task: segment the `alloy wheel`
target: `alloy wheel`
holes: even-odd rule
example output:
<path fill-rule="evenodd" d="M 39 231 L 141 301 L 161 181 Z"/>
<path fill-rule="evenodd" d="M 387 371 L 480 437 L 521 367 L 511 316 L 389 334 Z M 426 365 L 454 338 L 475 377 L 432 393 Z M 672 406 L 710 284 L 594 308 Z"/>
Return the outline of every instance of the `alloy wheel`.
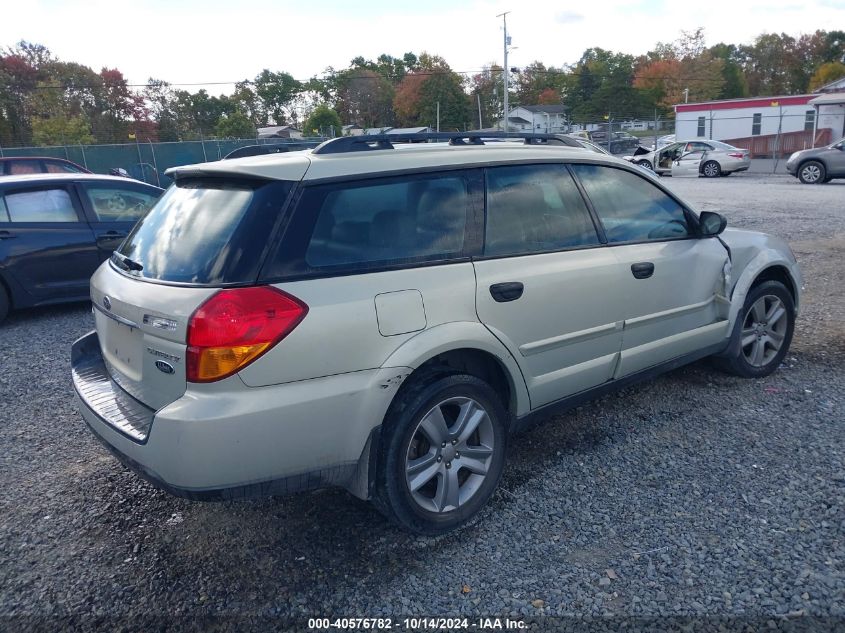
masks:
<path fill-rule="evenodd" d="M 490 470 L 493 457 L 495 439 L 493 423 L 488 413 L 481 404 L 471 398 L 453 397 L 439 403 L 424 415 L 413 434 L 405 460 L 406 482 L 412 498 L 419 507 L 429 512 L 442 513 L 452 511 L 466 504 L 480 489 Z"/>
<path fill-rule="evenodd" d="M 743 325 L 741 342 L 742 352 L 747 362 L 754 367 L 762 367 L 768 364 L 778 353 L 785 339 L 788 326 L 787 310 L 780 298 L 774 295 L 765 295 L 756 300 L 747 313 Z"/>
<path fill-rule="evenodd" d="M 705 176 L 712 178 L 718 176 L 720 171 L 719 165 L 716 163 L 711 161 L 706 164 L 703 169 Z"/>
<path fill-rule="evenodd" d="M 821 171 L 818 166 L 814 164 L 804 166 L 801 171 L 802 175 L 804 181 L 808 183 L 814 183 L 818 181 L 821 176 Z"/>

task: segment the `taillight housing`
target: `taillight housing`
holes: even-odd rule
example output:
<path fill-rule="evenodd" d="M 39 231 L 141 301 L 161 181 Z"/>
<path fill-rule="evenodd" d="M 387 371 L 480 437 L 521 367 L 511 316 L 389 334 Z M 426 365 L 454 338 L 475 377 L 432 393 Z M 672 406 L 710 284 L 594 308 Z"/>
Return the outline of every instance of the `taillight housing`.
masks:
<path fill-rule="evenodd" d="M 734 153 L 729 153 L 728 156 L 735 158 L 740 159 L 744 158 L 745 154 L 742 152 L 732 152 Z"/>
<path fill-rule="evenodd" d="M 190 318 L 187 330 L 187 380 L 196 383 L 213 382 L 227 377 L 242 369 L 265 353 L 286 336 L 304 319 L 308 311 L 307 305 L 289 294 L 270 286 L 227 289 L 219 291 L 203 303 Z"/>

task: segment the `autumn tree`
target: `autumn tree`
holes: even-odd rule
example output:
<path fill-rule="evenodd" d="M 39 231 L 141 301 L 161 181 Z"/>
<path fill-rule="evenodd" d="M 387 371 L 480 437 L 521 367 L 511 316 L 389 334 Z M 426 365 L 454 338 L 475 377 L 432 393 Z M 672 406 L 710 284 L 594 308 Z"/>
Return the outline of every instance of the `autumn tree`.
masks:
<path fill-rule="evenodd" d="M 394 119 L 393 112 L 394 88 L 390 81 L 375 71 L 359 68 L 351 68 L 339 73 L 334 79 L 337 98 L 335 108 L 344 123 L 354 123 L 366 128 L 392 126 Z"/>
<path fill-rule="evenodd" d="M 845 63 L 835 61 L 826 63 L 820 65 L 810 79 L 808 89 L 812 92 L 829 83 L 845 78 Z"/>
<path fill-rule="evenodd" d="M 393 105 L 399 126 L 436 126 L 438 121 L 438 107 L 440 129 L 465 129 L 471 122 L 469 98 L 464 88 L 464 79 L 452 70 L 441 56 L 422 53 L 419 58 L 419 69 L 407 74 L 397 89 Z"/>
<path fill-rule="evenodd" d="M 801 91 L 801 86 L 794 81 L 799 74 L 800 64 L 795 38 L 784 33 L 771 33 L 758 36 L 752 45 L 744 45 L 739 48 L 745 60 L 744 71 L 751 94 L 765 96 L 787 94 Z"/>
<path fill-rule="evenodd" d="M 559 105 L 562 101 L 565 84 L 564 73 L 563 69 L 558 69 L 551 67 L 546 67 L 541 61 L 534 61 L 516 74 L 515 81 L 515 103 L 523 105 Z"/>
<path fill-rule="evenodd" d="M 725 84 L 723 73 L 725 66 L 725 61 L 706 48 L 703 30 L 699 28 L 692 32 L 682 32 L 682 36 L 671 45 L 661 44 L 657 50 L 649 52 L 640 62 L 637 68 L 634 86 L 642 91 L 659 107 L 666 113 L 670 113 L 673 105 L 684 102 L 687 98 L 691 101 L 705 101 L 717 98 L 721 95 Z"/>
<path fill-rule="evenodd" d="M 469 81 L 469 88 L 471 104 L 473 127 L 486 128 L 493 127 L 502 114 L 503 68 L 494 62 L 484 66 L 481 72 L 472 76 Z M 481 121 L 477 120 L 481 109 Z"/>
<path fill-rule="evenodd" d="M 48 118 L 35 118 L 32 122 L 32 142 L 39 146 L 48 146 L 90 144 L 95 141 L 88 122 L 80 116 L 67 117 L 63 115 L 59 115 Z"/>

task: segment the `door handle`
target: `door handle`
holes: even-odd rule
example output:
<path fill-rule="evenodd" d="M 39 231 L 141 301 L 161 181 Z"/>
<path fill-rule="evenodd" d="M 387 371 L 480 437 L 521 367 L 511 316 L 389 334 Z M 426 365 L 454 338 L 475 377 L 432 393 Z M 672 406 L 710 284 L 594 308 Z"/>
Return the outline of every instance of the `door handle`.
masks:
<path fill-rule="evenodd" d="M 1 230 L 3 231 L 0 231 L 0 239 L 12 239 L 17 238 L 17 235 L 5 230 Z"/>
<path fill-rule="evenodd" d="M 99 237 L 108 238 L 124 238 L 127 236 L 127 232 L 113 230 L 109 230 L 104 233 Z"/>
<path fill-rule="evenodd" d="M 631 269 L 633 276 L 637 279 L 645 279 L 651 277 L 654 272 L 654 264 L 650 262 L 641 262 L 639 263 L 635 263 L 631 265 Z"/>
<path fill-rule="evenodd" d="M 524 288 L 523 284 L 520 282 L 504 282 L 491 285 L 489 289 L 491 295 L 496 302 L 507 302 L 517 300 L 522 296 Z"/>

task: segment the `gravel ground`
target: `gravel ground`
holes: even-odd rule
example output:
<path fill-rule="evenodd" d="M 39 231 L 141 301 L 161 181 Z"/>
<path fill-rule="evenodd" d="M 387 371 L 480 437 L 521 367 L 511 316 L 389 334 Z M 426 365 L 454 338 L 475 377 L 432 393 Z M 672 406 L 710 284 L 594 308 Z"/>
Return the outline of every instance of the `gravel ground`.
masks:
<path fill-rule="evenodd" d="M 513 441 L 500 490 L 474 526 L 437 539 L 412 537 L 391 527 L 367 504 L 335 490 L 253 502 L 207 504 L 184 501 L 159 492 L 120 466 L 90 435 L 73 406 L 68 357 L 69 343 L 93 326 L 85 304 L 15 313 L 0 330 L 0 397 L 2 416 L 0 451 L 0 624 L 49 626 L 55 617 L 121 617 L 140 626 L 139 616 L 236 616 L 221 627 L 242 628 L 238 616 L 283 617 L 305 630 L 307 616 L 449 615 L 580 616 L 735 616 L 746 622 L 781 627 L 779 615 L 834 617 L 833 621 L 802 620 L 823 628 L 845 626 L 845 419 L 845 182 L 809 188 L 788 177 L 745 174 L 722 179 L 665 181 L 699 208 L 726 212 L 732 226 L 766 230 L 789 239 L 806 276 L 806 296 L 792 351 L 782 369 L 764 380 L 750 381 L 724 375 L 701 362 L 559 416 Z"/>

